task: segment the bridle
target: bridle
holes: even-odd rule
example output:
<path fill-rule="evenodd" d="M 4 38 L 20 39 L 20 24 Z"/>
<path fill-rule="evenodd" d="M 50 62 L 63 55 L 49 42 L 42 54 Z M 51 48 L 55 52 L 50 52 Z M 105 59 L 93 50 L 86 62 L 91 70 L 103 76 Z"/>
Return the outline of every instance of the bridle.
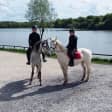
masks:
<path fill-rule="evenodd" d="M 41 41 L 43 40 L 41 40 L 35 43 L 33 47 L 33 48 L 38 45 L 41 44 L 42 48 L 43 46 L 44 45 L 42 45 L 44 41 L 47 41 L 49 39 L 45 40 Z M 44 46 L 44 47 L 45 47 L 46 46 Z"/>
<path fill-rule="evenodd" d="M 55 52 L 59 52 L 60 53 L 64 52 L 64 50 L 56 50 L 56 47 L 57 43 L 56 41 L 55 45 L 54 45 L 49 48 L 52 48 Z M 53 48 L 53 46 L 54 46 L 54 47 Z"/>

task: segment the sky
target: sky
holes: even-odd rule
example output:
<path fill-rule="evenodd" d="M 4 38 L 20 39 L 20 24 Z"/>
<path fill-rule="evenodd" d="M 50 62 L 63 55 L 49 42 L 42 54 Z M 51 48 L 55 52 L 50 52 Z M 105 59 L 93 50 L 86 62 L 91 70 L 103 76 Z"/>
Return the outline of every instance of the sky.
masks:
<path fill-rule="evenodd" d="M 58 15 L 57 18 L 76 18 L 81 16 L 84 17 L 90 15 L 104 15 L 108 13 L 112 13 L 112 0 L 48 0 L 53 4 L 53 8 L 54 7 L 57 14 Z M 27 9 L 27 5 L 30 0 L 0 0 L 0 21 L 27 21 L 25 17 L 25 14 Z"/>

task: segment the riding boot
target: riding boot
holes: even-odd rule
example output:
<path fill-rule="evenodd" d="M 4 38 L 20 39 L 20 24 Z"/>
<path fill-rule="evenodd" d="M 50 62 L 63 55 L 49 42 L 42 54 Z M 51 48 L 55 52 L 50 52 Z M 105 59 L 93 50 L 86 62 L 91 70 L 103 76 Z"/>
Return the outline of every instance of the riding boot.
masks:
<path fill-rule="evenodd" d="M 69 66 L 73 67 L 71 66 L 74 66 L 74 59 L 72 58 L 70 58 L 69 65 Z"/>
<path fill-rule="evenodd" d="M 43 61 L 44 62 L 48 61 L 45 59 L 45 55 L 42 51 L 42 55 Z"/>
<path fill-rule="evenodd" d="M 31 48 L 28 48 L 27 53 L 26 51 L 27 55 L 26 53 L 27 57 L 27 63 L 25 64 L 30 65 L 30 60 L 31 52 Z"/>

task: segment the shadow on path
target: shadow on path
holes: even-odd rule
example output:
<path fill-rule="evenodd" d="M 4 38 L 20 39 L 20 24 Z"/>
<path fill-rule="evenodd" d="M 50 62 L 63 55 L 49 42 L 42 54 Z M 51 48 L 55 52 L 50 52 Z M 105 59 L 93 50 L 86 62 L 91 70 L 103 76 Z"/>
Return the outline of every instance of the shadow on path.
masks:
<path fill-rule="evenodd" d="M 64 89 L 71 88 L 75 87 L 85 82 L 78 82 L 80 81 L 76 82 L 70 83 L 65 86 L 59 85 L 54 85 L 42 87 L 37 86 L 39 85 L 36 86 L 27 87 L 27 85 L 24 85 L 30 80 L 26 79 L 26 80 L 22 80 L 9 83 L 4 86 L 0 89 L 0 101 L 6 101 L 15 100 L 23 98 L 27 96 L 33 96 L 39 94 L 46 94 L 48 93 L 60 91 Z M 38 89 L 35 91 L 27 93 L 24 93 L 23 91 L 25 90 L 27 90 L 32 91 L 33 87 L 35 87 Z M 16 97 L 13 97 L 14 94 L 20 93 L 22 92 L 23 94 Z"/>

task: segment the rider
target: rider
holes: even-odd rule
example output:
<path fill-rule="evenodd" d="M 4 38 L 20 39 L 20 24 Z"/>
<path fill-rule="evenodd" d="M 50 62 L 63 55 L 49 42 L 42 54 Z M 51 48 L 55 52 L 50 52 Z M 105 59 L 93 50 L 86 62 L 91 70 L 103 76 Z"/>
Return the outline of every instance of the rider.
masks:
<path fill-rule="evenodd" d="M 72 29 L 70 29 L 69 32 L 70 36 L 69 37 L 69 42 L 67 46 L 68 51 L 67 52 L 68 56 L 70 57 L 69 66 L 74 66 L 74 52 L 78 51 L 77 50 L 77 39 L 78 39 L 76 35 L 75 36 L 75 31 Z"/>
<path fill-rule="evenodd" d="M 37 32 L 37 27 L 36 26 L 32 26 L 32 32 L 29 36 L 29 47 L 27 51 L 27 58 L 28 62 L 26 64 L 30 65 L 30 58 L 33 47 L 36 42 L 41 41 L 40 36 Z M 46 61 L 45 58 L 45 56 L 43 52 L 42 54 L 44 63 Z"/>

